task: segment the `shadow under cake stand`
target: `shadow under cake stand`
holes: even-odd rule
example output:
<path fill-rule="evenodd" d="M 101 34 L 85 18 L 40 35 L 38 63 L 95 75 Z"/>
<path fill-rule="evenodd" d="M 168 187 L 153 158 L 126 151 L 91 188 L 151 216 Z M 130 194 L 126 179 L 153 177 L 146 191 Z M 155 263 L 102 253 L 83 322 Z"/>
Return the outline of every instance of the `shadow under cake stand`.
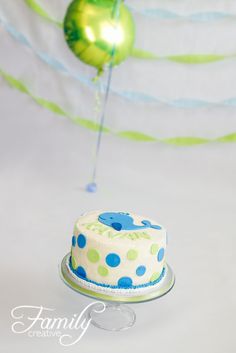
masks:
<path fill-rule="evenodd" d="M 134 310 L 125 304 L 144 303 L 161 297 L 169 292 L 173 288 L 175 281 L 174 273 L 169 265 L 165 264 L 165 270 L 163 278 L 147 292 L 140 294 L 140 293 L 135 296 L 121 296 L 117 294 L 108 295 L 110 293 L 103 293 L 93 290 L 90 285 L 83 280 L 83 285 L 78 281 L 69 266 L 70 254 L 69 252 L 62 260 L 60 268 L 60 275 L 64 283 L 72 289 L 83 295 L 100 301 L 96 305 L 89 308 L 87 314 L 93 325 L 101 329 L 112 331 L 119 331 L 127 329 L 133 326 L 136 320 L 136 315 Z M 99 309 L 99 304 L 101 309 L 101 304 L 103 304 L 104 310 Z"/>

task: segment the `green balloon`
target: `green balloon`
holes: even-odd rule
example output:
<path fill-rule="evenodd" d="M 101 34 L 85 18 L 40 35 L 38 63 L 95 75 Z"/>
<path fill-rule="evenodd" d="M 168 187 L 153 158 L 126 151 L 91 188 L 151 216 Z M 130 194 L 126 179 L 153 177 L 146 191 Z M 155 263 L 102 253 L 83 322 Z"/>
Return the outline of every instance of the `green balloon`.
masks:
<path fill-rule="evenodd" d="M 114 8 L 116 5 L 116 0 L 74 0 L 69 6 L 64 21 L 64 28 L 65 38 L 72 52 L 83 62 L 97 68 L 99 72 L 103 71 L 104 65 L 111 63 L 117 65 L 126 59 L 130 54 L 134 44 L 135 34 L 135 25 L 131 13 L 123 3 L 120 4 L 117 19 L 114 15 Z"/>

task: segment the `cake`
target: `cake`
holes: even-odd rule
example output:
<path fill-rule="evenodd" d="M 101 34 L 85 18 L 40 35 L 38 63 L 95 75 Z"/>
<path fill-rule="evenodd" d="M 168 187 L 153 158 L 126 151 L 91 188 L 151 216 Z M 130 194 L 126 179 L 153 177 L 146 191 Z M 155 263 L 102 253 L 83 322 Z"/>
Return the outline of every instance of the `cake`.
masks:
<path fill-rule="evenodd" d="M 135 214 L 120 212 L 94 211 L 82 215 L 77 221 L 75 225 L 72 240 L 71 252 L 67 262 L 68 269 L 80 286 L 91 289 L 96 292 L 116 294 L 121 293 L 127 295 L 137 295 L 137 293 L 151 290 L 160 283 L 165 274 L 166 268 L 165 264 L 166 232 L 163 226 L 154 221 Z"/>

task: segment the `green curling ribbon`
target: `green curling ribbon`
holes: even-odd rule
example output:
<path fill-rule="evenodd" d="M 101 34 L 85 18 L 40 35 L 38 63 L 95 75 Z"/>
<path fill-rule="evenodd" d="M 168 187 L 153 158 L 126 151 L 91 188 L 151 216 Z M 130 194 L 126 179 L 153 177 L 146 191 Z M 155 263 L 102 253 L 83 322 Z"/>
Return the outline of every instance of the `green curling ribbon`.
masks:
<path fill-rule="evenodd" d="M 155 141 L 159 141 L 156 138 L 136 131 L 122 131 L 117 133 L 118 136 L 124 138 L 131 140 L 138 141 L 148 142 Z"/>
<path fill-rule="evenodd" d="M 36 0 L 24 0 L 27 5 L 36 13 L 43 18 L 57 25 L 57 26 L 61 28 L 63 27 L 62 23 L 52 18 L 42 7 Z"/>
<path fill-rule="evenodd" d="M 158 56 L 151 52 L 136 48 L 135 47 L 132 51 L 130 56 L 137 59 L 148 60 L 166 60 L 182 64 L 208 64 L 236 57 L 236 54 L 227 55 L 221 54 L 184 54 L 178 55 Z M 59 27 L 63 27 L 62 22 L 57 21 L 52 18 L 42 7 L 36 0 L 24 0 L 27 5 L 36 13 L 40 16 L 49 21 L 59 26 Z"/>
<path fill-rule="evenodd" d="M 213 54 L 186 54 L 184 55 L 174 55 L 166 57 L 169 61 L 173 61 L 178 63 L 187 64 L 206 64 L 214 62 L 221 61 L 227 59 L 231 57 L 229 54 L 229 56 Z"/>
<path fill-rule="evenodd" d="M 132 51 L 131 56 L 135 58 L 147 60 L 166 60 L 178 63 L 185 64 L 207 64 L 232 58 L 236 58 L 236 55 L 230 55 L 208 54 L 188 54 L 176 55 L 162 56 L 158 56 L 150 52 L 149 52 L 139 49 L 134 48 Z"/>
<path fill-rule="evenodd" d="M 236 132 L 212 139 L 199 137 L 177 137 L 161 139 L 136 131 L 125 131 L 115 132 L 106 127 L 103 127 L 103 132 L 112 134 L 119 137 L 127 139 L 132 141 L 143 142 L 161 142 L 172 145 L 179 146 L 190 146 L 209 143 L 213 142 L 228 143 L 236 143 Z M 50 111 L 58 115 L 63 116 L 68 118 L 75 123 L 87 129 L 94 131 L 100 131 L 100 125 L 91 120 L 78 117 L 74 117 L 69 113 L 64 111 L 59 105 L 55 103 L 34 95 L 30 90 L 24 83 L 10 75 L 4 71 L 0 69 L 0 75 L 11 87 L 16 89 L 21 92 L 31 97 L 37 104 Z"/>

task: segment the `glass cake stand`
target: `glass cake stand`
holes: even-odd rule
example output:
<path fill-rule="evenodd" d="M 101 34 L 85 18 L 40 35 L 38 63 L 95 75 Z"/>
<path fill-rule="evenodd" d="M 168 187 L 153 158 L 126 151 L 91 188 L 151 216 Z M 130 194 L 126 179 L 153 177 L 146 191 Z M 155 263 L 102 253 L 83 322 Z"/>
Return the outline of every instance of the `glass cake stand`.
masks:
<path fill-rule="evenodd" d="M 150 291 L 145 294 L 129 297 L 99 293 L 83 286 L 78 282 L 68 267 L 68 264 L 70 253 L 63 258 L 59 269 L 61 277 L 64 283 L 72 289 L 81 294 L 90 298 L 96 299 L 94 305 L 89 306 L 86 314 L 89 321 L 95 326 L 101 329 L 112 331 L 120 331 L 125 330 L 133 326 L 136 320 L 136 315 L 134 310 L 125 304 L 129 304 L 142 303 L 157 299 L 168 293 L 173 288 L 175 281 L 174 273 L 168 264 L 165 265 L 165 274 L 161 281 Z"/>

